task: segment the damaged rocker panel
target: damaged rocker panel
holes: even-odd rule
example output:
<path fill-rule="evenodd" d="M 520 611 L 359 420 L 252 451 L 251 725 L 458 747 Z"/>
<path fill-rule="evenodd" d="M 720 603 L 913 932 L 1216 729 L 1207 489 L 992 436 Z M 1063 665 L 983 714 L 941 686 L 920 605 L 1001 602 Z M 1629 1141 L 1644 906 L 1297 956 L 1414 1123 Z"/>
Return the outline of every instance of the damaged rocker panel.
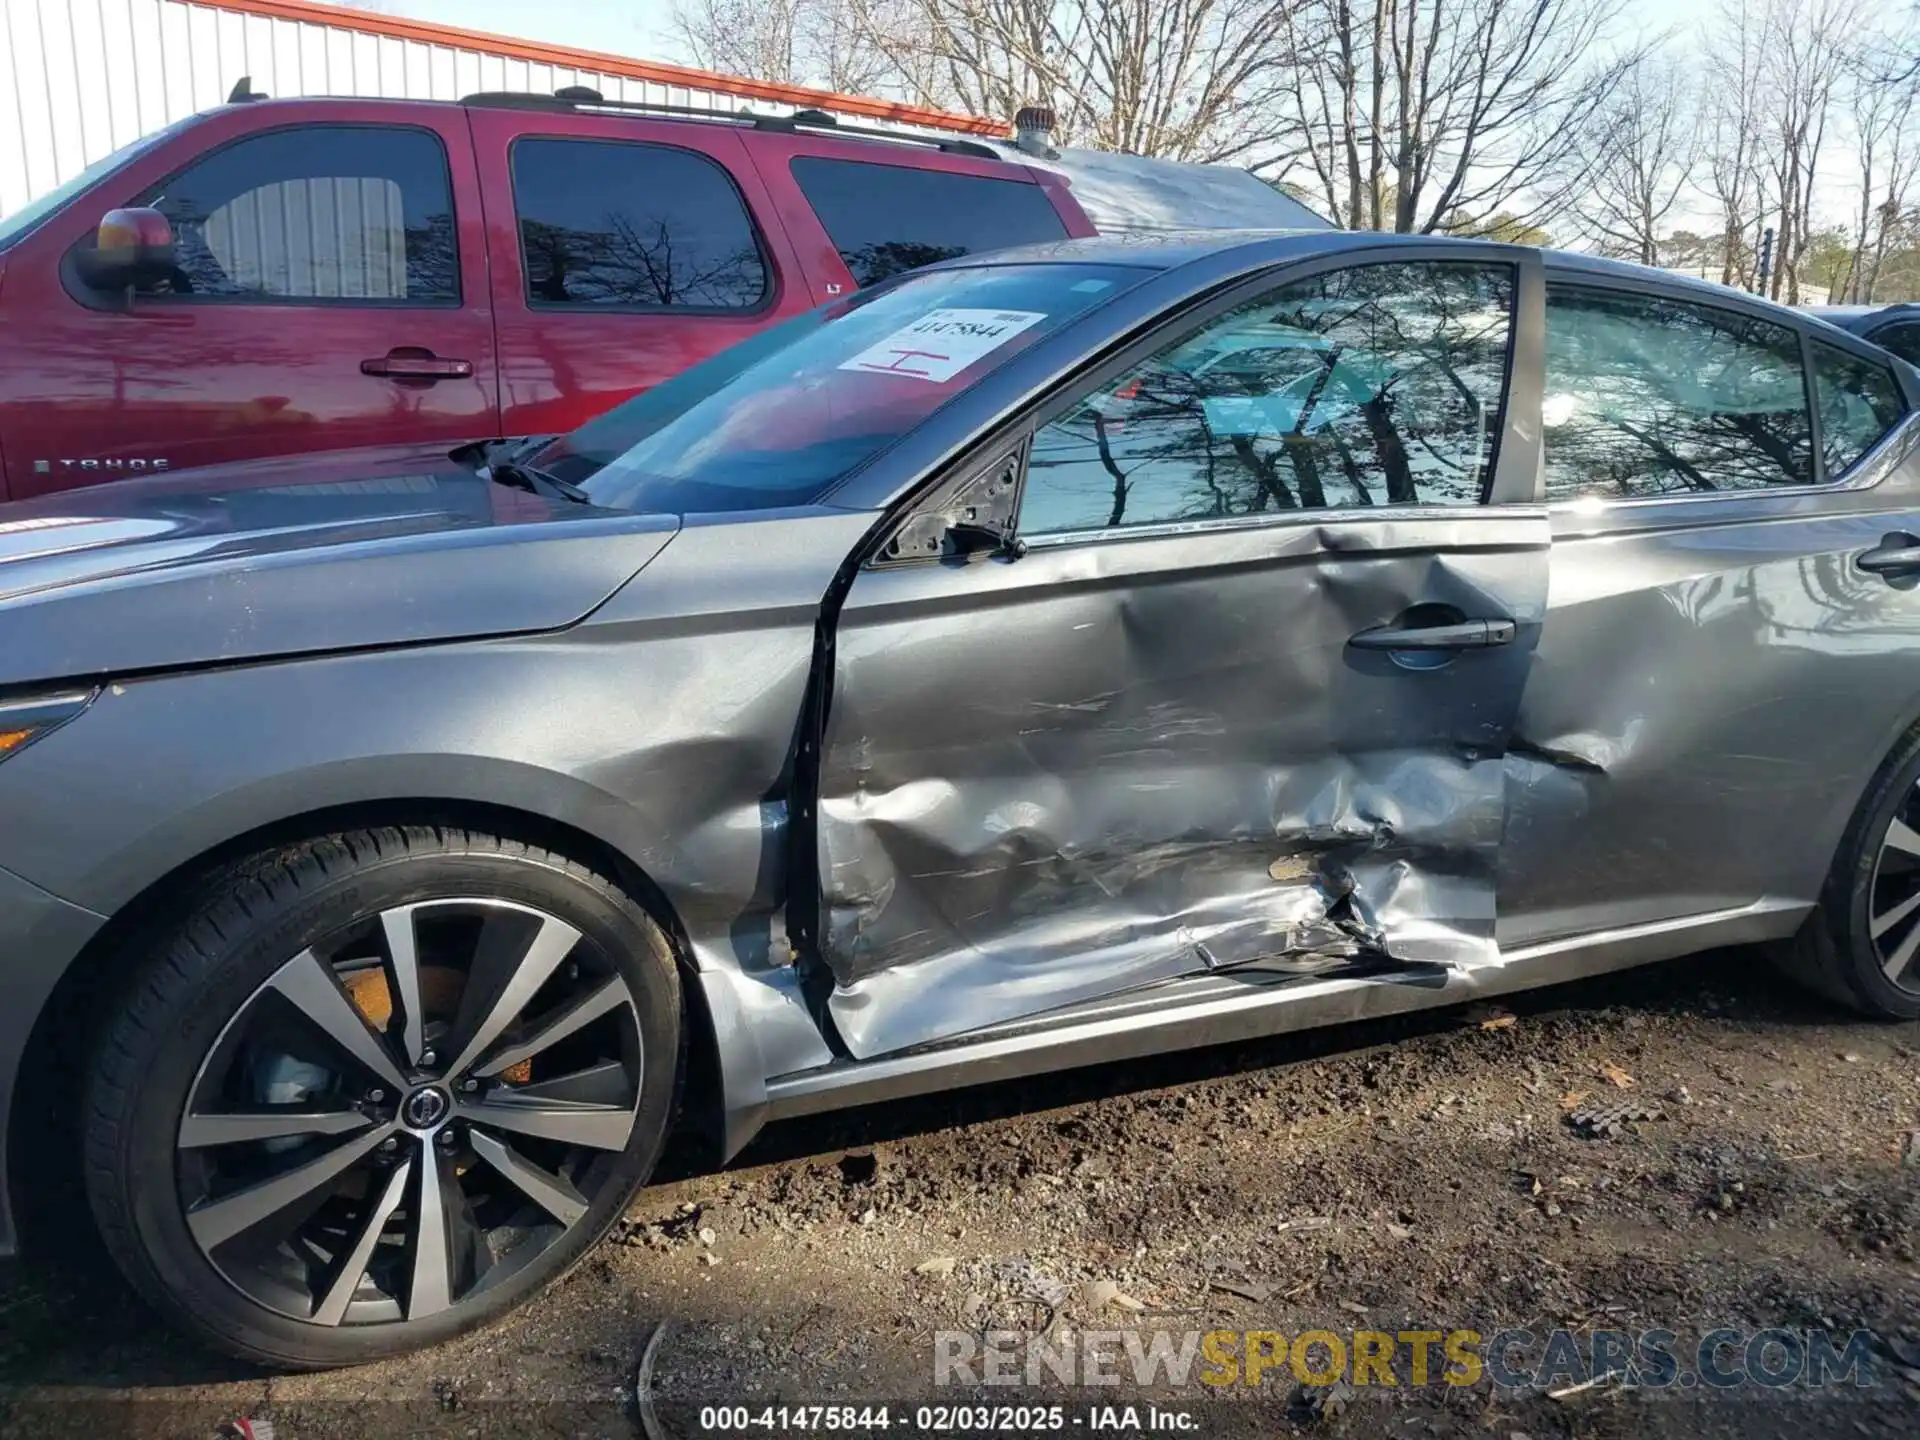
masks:
<path fill-rule="evenodd" d="M 1431 1009 L 1666 960 L 1701 949 L 1776 940 L 1794 933 L 1810 908 L 1806 902 L 1770 898 L 1745 906 L 1513 950 L 1478 968 L 1417 967 L 1303 978 L 1268 975 L 1212 975 L 1176 980 L 1048 1015 L 1037 1022 L 984 1029 L 949 1045 L 858 1063 L 846 1061 L 769 1079 L 754 1124 L 846 1107 L 1209 1045 L 1235 1042 Z"/>

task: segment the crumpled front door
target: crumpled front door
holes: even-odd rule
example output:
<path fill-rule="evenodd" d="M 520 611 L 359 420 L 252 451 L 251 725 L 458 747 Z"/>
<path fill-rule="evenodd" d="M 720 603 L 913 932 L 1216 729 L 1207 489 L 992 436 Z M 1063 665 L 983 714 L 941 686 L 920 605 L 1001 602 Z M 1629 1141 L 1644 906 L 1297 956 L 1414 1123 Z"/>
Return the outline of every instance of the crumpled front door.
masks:
<path fill-rule="evenodd" d="M 1468 966 L 1494 959 L 1494 862 L 1502 828 L 1504 759 L 1546 596 L 1548 520 L 1537 508 L 1502 507 L 1221 529 L 1034 548 L 1018 559 L 865 570 L 852 584 L 839 617 L 818 806 L 823 958 L 832 971 L 831 1017 L 855 1057 L 883 1054 L 1190 972 L 1258 965 L 1316 971 L 1371 953 L 1405 962 Z M 1423 649 L 1416 631 L 1485 625 L 1484 642 Z"/>

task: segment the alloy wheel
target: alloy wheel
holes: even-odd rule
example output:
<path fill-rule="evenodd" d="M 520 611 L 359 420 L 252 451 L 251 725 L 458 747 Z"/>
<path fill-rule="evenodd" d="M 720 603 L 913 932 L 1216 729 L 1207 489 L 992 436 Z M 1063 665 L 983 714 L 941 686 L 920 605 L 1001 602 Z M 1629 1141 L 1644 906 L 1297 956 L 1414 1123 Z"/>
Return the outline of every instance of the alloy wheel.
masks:
<path fill-rule="evenodd" d="M 1920 994 L 1920 968 L 1915 962 L 1920 956 L 1920 785 L 1915 785 L 1895 811 L 1882 838 L 1868 890 L 1868 934 L 1887 980 L 1903 991 Z"/>
<path fill-rule="evenodd" d="M 614 960 L 564 920 L 523 905 L 483 899 L 438 899 L 392 908 L 359 920 L 285 961 L 229 1020 L 200 1066 L 178 1127 L 175 1156 L 179 1199 L 192 1239 L 223 1278 L 256 1302 L 288 1317 L 328 1327 L 416 1321 L 474 1300 L 523 1268 L 584 1220 L 632 1139 L 644 1069 L 636 1000 Z"/>

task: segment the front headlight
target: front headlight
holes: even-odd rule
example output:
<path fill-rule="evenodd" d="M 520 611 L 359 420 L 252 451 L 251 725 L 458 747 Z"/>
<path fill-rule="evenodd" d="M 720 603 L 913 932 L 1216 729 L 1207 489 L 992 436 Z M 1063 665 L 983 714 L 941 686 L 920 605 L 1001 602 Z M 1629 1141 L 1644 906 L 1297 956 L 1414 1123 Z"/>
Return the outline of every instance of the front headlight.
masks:
<path fill-rule="evenodd" d="M 4 760 L 82 713 L 95 700 L 98 690 L 86 691 L 0 703 L 0 760 Z"/>

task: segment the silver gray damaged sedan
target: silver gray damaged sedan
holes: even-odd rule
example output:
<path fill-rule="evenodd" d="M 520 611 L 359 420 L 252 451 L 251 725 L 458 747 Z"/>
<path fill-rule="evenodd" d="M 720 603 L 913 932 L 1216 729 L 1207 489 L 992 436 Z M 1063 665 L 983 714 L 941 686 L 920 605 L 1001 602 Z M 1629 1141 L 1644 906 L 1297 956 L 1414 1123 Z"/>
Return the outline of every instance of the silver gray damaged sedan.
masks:
<path fill-rule="evenodd" d="M 0 1103 L 8 1124 L 6 1245 L 44 1208 L 86 1208 L 130 1281 L 171 1320 L 215 1346 L 280 1368 L 349 1364 L 447 1338 L 512 1309 L 579 1260 L 623 1212 L 679 1117 L 706 1121 L 728 1157 L 770 1120 L 891 1097 L 1436 1006 L 1738 943 L 1758 943 L 1826 999 L 1889 1018 L 1920 1016 L 1920 375 L 1843 330 L 1720 288 L 1610 263 L 1482 242 L 1298 232 L 1075 242 L 929 268 L 776 327 L 564 437 L 460 451 L 342 452 L 133 481 L 0 508 Z"/>

